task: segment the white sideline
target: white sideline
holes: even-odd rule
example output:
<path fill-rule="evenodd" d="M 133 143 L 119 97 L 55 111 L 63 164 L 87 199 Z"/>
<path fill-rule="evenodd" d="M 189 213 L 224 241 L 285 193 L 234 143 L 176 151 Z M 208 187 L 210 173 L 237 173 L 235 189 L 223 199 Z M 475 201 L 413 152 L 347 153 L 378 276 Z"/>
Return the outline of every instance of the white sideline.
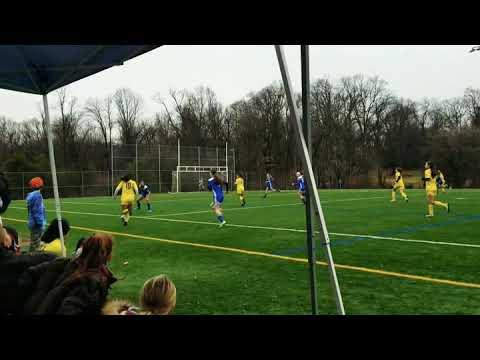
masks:
<path fill-rule="evenodd" d="M 449 242 L 438 242 L 425 240 L 397 238 L 393 237 L 384 237 L 371 235 L 353 234 L 329 232 L 329 235 L 349 237 L 368 238 L 380 240 L 387 240 L 403 242 L 425 243 L 428 244 L 453 246 L 466 247 L 480 248 L 480 244 L 457 243 Z M 302 229 L 285 228 L 275 227 L 270 227 L 250 225 L 235 224 L 227 223 L 226 227 L 248 228 L 255 229 L 279 231 L 284 231 L 301 233 L 305 233 L 306 231 Z M 197 224 L 215 226 L 219 227 L 217 222 L 192 221 L 190 220 L 177 219 L 159 218 L 150 217 L 134 216 L 134 218 L 169 222 L 173 222 Z M 84 215 L 101 216 L 114 217 L 118 218 L 118 215 L 112 214 L 93 213 L 69 211 L 63 211 L 61 212 L 72 214 Z M 26 208 L 10 206 L 10 208 L 21 210 L 26 210 Z M 55 210 L 45 210 L 48 212 L 55 212 Z"/>

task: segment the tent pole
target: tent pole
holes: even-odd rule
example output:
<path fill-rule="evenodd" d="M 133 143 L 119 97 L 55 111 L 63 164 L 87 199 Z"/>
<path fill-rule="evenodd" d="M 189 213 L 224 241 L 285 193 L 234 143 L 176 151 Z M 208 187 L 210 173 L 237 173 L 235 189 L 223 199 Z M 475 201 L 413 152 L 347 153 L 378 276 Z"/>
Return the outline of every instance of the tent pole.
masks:
<path fill-rule="evenodd" d="M 288 71 L 282 45 L 275 45 L 275 48 L 285 90 L 290 113 L 289 119 L 292 123 L 300 150 L 300 156 L 302 160 L 304 172 L 306 179 L 307 191 L 313 198 L 316 211 L 321 228 L 320 235 L 323 239 L 323 245 L 325 250 L 328 266 L 331 284 L 338 314 L 345 315 L 344 307 L 330 246 L 330 242 L 325 220 L 313 171 L 307 146 L 303 132 L 301 123 L 294 97 L 294 92 L 291 83 L 290 76 Z"/>
<path fill-rule="evenodd" d="M 313 227 L 312 220 L 314 215 L 313 210 L 314 206 L 312 206 L 310 193 L 306 192 L 305 196 L 306 204 L 306 220 L 307 242 L 307 251 L 309 266 L 311 293 L 311 297 L 312 315 L 318 315 L 318 305 L 316 273 L 316 254 L 315 243 L 313 240 Z M 301 45 L 302 89 L 302 109 L 303 113 L 302 117 L 303 123 L 303 131 L 309 155 L 310 161 L 312 161 L 311 154 L 312 154 L 311 143 L 311 120 L 309 113 L 310 82 L 309 75 L 309 50 L 308 45 Z"/>
<path fill-rule="evenodd" d="M 65 250 L 63 231 L 61 219 L 61 208 L 58 187 L 56 168 L 54 152 L 52 131 L 51 126 L 49 112 L 48 100 L 46 94 L 43 95 L 43 100 L 45 116 L 45 124 L 47 133 L 47 137 L 49 154 L 49 158 L 51 170 L 55 202 L 55 206 L 58 223 L 59 232 L 61 243 L 61 248 L 63 257 L 67 256 L 66 255 L 66 248 Z"/>

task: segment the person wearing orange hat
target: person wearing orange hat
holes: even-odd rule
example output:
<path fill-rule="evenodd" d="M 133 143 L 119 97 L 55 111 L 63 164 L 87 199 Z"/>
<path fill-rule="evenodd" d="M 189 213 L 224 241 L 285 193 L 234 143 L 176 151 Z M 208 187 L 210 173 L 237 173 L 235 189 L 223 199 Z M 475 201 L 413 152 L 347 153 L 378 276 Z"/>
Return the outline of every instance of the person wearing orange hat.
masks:
<path fill-rule="evenodd" d="M 28 193 L 26 198 L 28 213 L 28 227 L 30 231 L 31 237 L 29 252 L 33 252 L 38 250 L 40 243 L 41 237 L 47 223 L 45 208 L 42 195 L 41 190 L 44 185 L 43 179 L 39 177 L 35 177 L 29 181 L 29 186 L 31 187 L 32 191 Z"/>

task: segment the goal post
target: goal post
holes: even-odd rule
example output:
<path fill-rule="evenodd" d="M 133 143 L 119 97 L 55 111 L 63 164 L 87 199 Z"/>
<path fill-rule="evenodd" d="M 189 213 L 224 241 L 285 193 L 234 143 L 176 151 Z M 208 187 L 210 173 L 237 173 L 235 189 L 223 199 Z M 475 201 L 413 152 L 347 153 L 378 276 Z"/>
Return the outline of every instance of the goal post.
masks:
<path fill-rule="evenodd" d="M 228 166 L 188 166 L 182 165 L 184 166 L 177 166 L 176 170 L 172 172 L 172 192 L 178 193 L 181 192 L 192 192 L 207 191 L 207 182 L 211 175 L 210 173 L 212 169 L 215 169 L 222 178 L 228 182 L 228 178 L 231 177 Z"/>

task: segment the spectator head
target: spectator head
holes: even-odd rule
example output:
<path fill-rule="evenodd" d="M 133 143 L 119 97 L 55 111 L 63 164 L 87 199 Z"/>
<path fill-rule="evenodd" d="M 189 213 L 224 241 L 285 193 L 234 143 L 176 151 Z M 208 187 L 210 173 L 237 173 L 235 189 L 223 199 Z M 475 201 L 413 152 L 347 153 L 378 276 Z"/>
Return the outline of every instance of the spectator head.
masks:
<path fill-rule="evenodd" d="M 145 183 L 144 180 L 140 180 L 140 183 L 139 183 L 142 187 Z"/>
<path fill-rule="evenodd" d="M 91 269 L 98 269 L 104 267 L 111 260 L 113 244 L 112 236 L 105 234 L 97 233 L 84 240 L 80 246 L 81 250 L 77 258 L 79 265 L 79 271 L 82 272 Z"/>
<path fill-rule="evenodd" d="M 140 304 L 143 311 L 156 315 L 167 315 L 171 313 L 175 307 L 176 303 L 176 288 L 172 281 L 165 275 L 160 275 L 150 279 L 145 282 L 140 294 Z"/>
<path fill-rule="evenodd" d="M 212 176 L 215 176 L 217 172 L 216 171 L 215 169 L 211 169 L 210 173 L 211 173 Z"/>
<path fill-rule="evenodd" d="M 41 241 L 45 243 L 50 243 L 55 240 L 60 238 L 59 230 L 58 225 L 58 219 L 54 219 L 50 224 L 46 231 L 44 233 L 41 238 Z M 61 220 L 63 233 L 63 234 L 65 238 L 68 234 L 70 230 L 70 226 L 68 221 L 67 220 L 62 218 Z"/>
<path fill-rule="evenodd" d="M 44 182 L 42 178 L 40 177 L 34 177 L 29 181 L 29 185 L 32 189 L 36 190 L 40 189 L 44 186 Z"/>
<path fill-rule="evenodd" d="M 301 172 L 299 171 L 297 171 L 296 174 L 297 178 L 301 176 Z"/>

